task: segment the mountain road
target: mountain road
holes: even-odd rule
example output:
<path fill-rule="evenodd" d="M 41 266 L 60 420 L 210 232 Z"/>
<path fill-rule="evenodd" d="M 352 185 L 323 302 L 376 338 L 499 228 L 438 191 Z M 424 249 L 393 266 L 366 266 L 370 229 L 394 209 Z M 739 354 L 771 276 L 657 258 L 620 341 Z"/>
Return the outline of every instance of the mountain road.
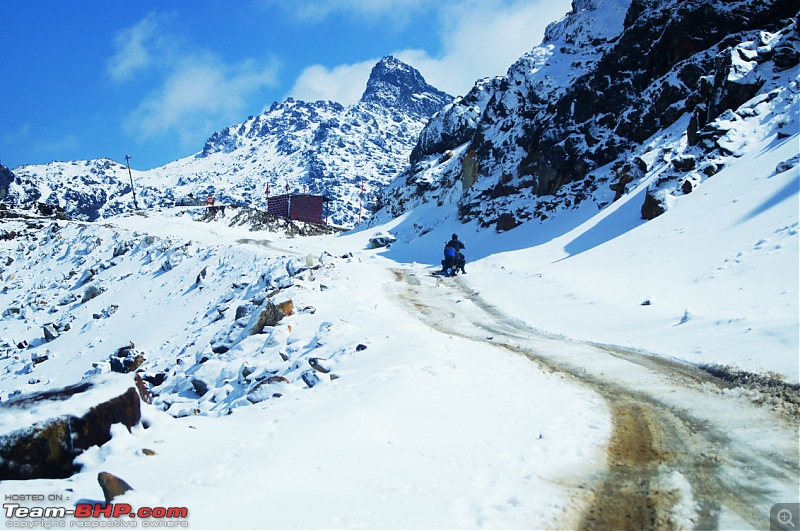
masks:
<path fill-rule="evenodd" d="M 419 270 L 396 267 L 392 271 L 397 282 L 386 287 L 397 302 L 436 331 L 515 352 L 531 360 L 544 370 L 560 373 L 604 397 L 612 414 L 612 432 L 606 448 L 607 464 L 602 474 L 575 480 L 572 489 L 583 510 L 578 524 L 581 529 L 674 529 L 688 527 L 710 529 L 737 527 L 769 528 L 771 507 L 778 503 L 798 502 L 798 413 L 796 404 L 765 400 L 755 389 L 744 389 L 692 365 L 633 349 L 577 341 L 544 332 L 507 314 L 484 299 L 463 277 L 445 278 L 432 277 Z"/>

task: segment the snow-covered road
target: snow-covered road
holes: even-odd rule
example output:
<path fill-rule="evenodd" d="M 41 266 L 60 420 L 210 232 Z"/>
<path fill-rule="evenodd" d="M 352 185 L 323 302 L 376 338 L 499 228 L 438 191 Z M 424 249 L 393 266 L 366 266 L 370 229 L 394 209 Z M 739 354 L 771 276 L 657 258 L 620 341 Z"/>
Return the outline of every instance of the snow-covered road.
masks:
<path fill-rule="evenodd" d="M 412 313 L 442 333 L 502 347 L 525 356 L 546 370 L 565 374 L 604 397 L 612 414 L 613 430 L 607 449 L 608 462 L 604 472 L 572 487 L 576 498 L 588 491 L 594 493 L 579 525 L 585 529 L 629 528 L 641 526 L 653 528 L 762 528 L 768 523 L 773 504 L 798 499 L 798 453 L 797 412 L 788 404 L 777 404 L 774 410 L 753 403 L 742 388 L 733 390 L 731 385 L 691 365 L 641 352 L 605 345 L 591 344 L 548 335 L 510 316 L 483 300 L 464 278 L 444 279 L 428 275 L 421 269 L 393 268 L 398 283 L 389 287 L 396 299 Z"/>

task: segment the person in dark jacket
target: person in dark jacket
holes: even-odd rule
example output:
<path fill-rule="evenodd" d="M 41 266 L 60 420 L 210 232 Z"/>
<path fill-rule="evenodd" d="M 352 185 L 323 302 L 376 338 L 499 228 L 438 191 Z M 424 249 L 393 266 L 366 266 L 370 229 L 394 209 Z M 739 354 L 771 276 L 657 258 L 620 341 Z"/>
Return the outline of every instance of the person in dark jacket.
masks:
<path fill-rule="evenodd" d="M 446 276 L 455 275 L 459 270 L 466 275 L 465 266 L 465 258 L 462 251 L 465 247 L 464 243 L 458 239 L 458 235 L 454 233 L 450 241 L 445 244 L 445 258 L 442 263 L 444 272 Z"/>

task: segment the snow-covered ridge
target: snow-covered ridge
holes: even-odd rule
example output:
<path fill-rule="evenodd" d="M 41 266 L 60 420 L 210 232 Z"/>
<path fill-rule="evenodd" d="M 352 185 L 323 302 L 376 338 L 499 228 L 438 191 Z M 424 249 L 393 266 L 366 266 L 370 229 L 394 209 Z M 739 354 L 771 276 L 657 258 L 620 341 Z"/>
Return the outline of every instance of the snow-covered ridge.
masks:
<path fill-rule="evenodd" d="M 291 191 L 325 195 L 330 198 L 331 223 L 349 227 L 368 216 L 374 203 L 374 193 L 401 172 L 422 128 L 431 114 L 453 98 L 427 84 L 418 71 L 390 56 L 375 65 L 360 102 L 348 107 L 332 102 L 306 102 L 290 99 L 274 103 L 261 114 L 212 134 L 199 153 L 151 170 L 131 172 L 138 206 L 145 208 L 172 205 L 191 194 L 200 200 L 212 194 L 219 203 L 240 204 L 264 209 L 268 185 L 272 195 Z M 78 219 L 91 220 L 110 216 L 133 209 L 133 197 L 127 167 L 113 161 L 105 159 L 24 166 L 15 169 L 16 181 L 7 187 L 0 180 L 0 191 L 8 190 L 3 200 L 9 203 L 43 202 L 57 204 Z"/>

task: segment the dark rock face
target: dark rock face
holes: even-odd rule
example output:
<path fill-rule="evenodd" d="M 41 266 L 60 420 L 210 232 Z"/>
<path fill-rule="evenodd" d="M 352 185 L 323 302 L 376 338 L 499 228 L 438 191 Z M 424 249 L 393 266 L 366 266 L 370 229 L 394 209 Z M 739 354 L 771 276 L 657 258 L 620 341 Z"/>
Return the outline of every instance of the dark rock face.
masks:
<path fill-rule="evenodd" d="M 16 176 L 6 167 L 0 164 L 0 201 L 2 201 L 8 196 L 10 184 L 14 182 Z"/>
<path fill-rule="evenodd" d="M 417 70 L 396 59 L 392 55 L 384 58 L 373 67 L 365 90 L 360 100 L 364 103 L 373 103 L 387 108 L 401 110 L 419 117 L 429 117 L 452 99 L 449 95 L 428 84 Z M 424 98 L 414 98 L 423 94 L 429 96 Z"/>
<path fill-rule="evenodd" d="M 128 206 L 120 202 L 120 196 L 130 192 L 126 167 L 106 159 L 98 159 L 93 161 L 53 162 L 44 167 L 40 166 L 21 166 L 15 170 L 15 181 L 19 188 L 0 200 L 24 208 L 35 207 L 41 216 L 62 219 L 96 220 L 106 208 L 110 208 L 117 212 Z M 52 190 L 47 197 L 43 197 L 41 190 L 48 188 Z M 0 182 L 0 195 L 2 192 L 2 182 Z"/>
<path fill-rule="evenodd" d="M 122 423 L 129 429 L 140 421 L 141 415 L 139 396 L 132 386 L 124 394 L 93 407 L 83 417 L 65 416 L 40 423 L 28 428 L 0 437 L 0 480 L 9 480 L 68 477 L 79 469 L 72 462 L 82 451 L 92 446 L 104 444 L 110 440 L 110 429 L 113 424 Z M 88 387 L 75 386 L 59 391 L 47 391 L 48 395 L 27 397 L 6 405 L 6 407 L 22 407 L 27 400 L 65 399 L 76 393 L 87 391 Z"/>
<path fill-rule="evenodd" d="M 95 188 L 87 191 L 69 190 L 64 194 L 64 199 L 65 203 L 72 206 L 71 212 L 76 218 L 81 219 L 93 220 L 98 218 L 101 209 L 109 199 L 106 190 Z"/>
<path fill-rule="evenodd" d="M 457 98 L 437 112 L 420 135 L 419 139 L 410 156 L 412 166 L 424 158 L 433 154 L 443 153 L 456 148 L 472 139 L 477 130 L 482 109 L 487 105 L 491 94 L 500 86 L 500 78 L 489 78 L 478 81 L 466 96 Z"/>
<path fill-rule="evenodd" d="M 765 3 L 692 1 L 667 3 L 644 0 L 634 0 L 629 11 L 625 30 L 614 47 L 598 64 L 596 70 L 574 85 L 556 104 L 553 112 L 531 127 L 521 140 L 528 155 L 520 162 L 520 173 L 539 177 L 539 195 L 551 195 L 565 184 L 583 179 L 590 170 L 612 161 L 634 144 L 643 142 L 654 133 L 671 125 L 686 111 L 682 102 L 692 97 L 699 106 L 705 99 L 706 111 L 700 127 L 726 110 L 736 107 L 754 95 L 759 87 L 726 83 L 731 60 L 718 59 L 727 47 L 740 41 L 729 36 L 758 29 L 777 30 L 780 22 L 792 16 L 797 8 L 787 1 Z M 676 87 L 662 78 L 672 72 L 682 82 Z M 708 76 L 715 81 L 704 91 L 701 79 Z M 480 145 L 476 151 L 485 154 L 490 146 Z M 698 86 L 702 89 L 698 96 L 694 92 Z"/>
<path fill-rule="evenodd" d="M 412 153 L 411 166 L 378 201 L 394 216 L 422 200 L 446 198 L 461 176 L 477 168 L 475 179 L 464 180 L 457 210 L 463 222 L 477 219 L 482 227 L 497 226 L 498 221 L 545 219 L 549 210 L 561 207 L 570 208 L 610 186 L 618 200 L 627 190 L 627 185 L 651 169 L 635 160 L 649 138 L 686 120 L 688 145 L 698 147 L 695 160 L 677 160 L 668 177 L 681 183 L 680 189 L 694 189 L 695 181 L 687 183 L 686 173 L 718 171 L 705 163 L 710 153 L 725 151 L 716 141 L 726 133 L 718 118 L 738 108 L 761 91 L 772 70 L 779 71 L 798 65 L 797 26 L 793 19 L 797 14 L 797 1 L 785 0 L 762 2 L 714 0 L 633 0 L 629 3 L 574 0 L 571 14 L 548 27 L 544 43 L 512 65 L 505 76 L 490 83 L 476 84 L 475 93 L 457 100 L 431 118 Z M 667 207 L 655 193 L 649 194 L 648 217 Z M 434 156 L 463 145 L 456 161 L 433 160 Z M 467 108 L 481 110 L 475 121 L 468 119 Z M 787 36 L 775 45 L 773 35 L 794 32 L 795 37 Z M 594 13 L 614 23 L 595 25 Z M 757 67 L 772 61 L 763 75 Z"/>

